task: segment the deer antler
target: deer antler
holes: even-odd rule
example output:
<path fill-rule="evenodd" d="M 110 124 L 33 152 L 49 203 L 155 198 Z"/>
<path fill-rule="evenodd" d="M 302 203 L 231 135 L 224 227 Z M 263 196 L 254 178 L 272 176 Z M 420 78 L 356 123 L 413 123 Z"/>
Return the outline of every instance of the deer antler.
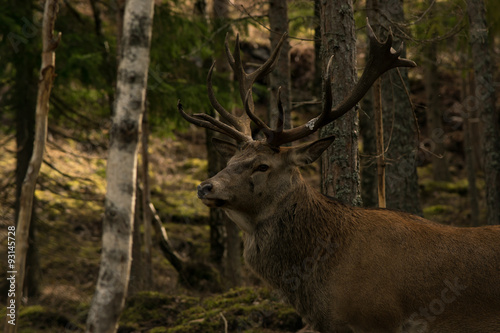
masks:
<path fill-rule="evenodd" d="M 324 106 L 321 114 L 317 117 L 298 127 L 292 129 L 286 130 L 279 129 L 275 130 L 264 130 L 267 140 L 270 145 L 278 147 L 282 145 L 305 137 L 317 131 L 322 127 L 339 118 L 353 108 L 363 97 L 377 78 L 390 69 L 398 67 L 415 67 L 416 63 L 410 60 L 399 57 L 401 53 L 402 47 L 397 51 L 392 48 L 393 37 L 391 30 L 386 42 L 380 42 L 371 27 L 367 17 L 367 29 L 370 42 L 370 51 L 366 66 L 360 79 L 355 86 L 350 94 L 338 105 L 332 109 L 332 96 L 330 70 L 333 59 L 333 55 L 329 60 L 327 68 L 325 81 L 326 93 Z"/>
<path fill-rule="evenodd" d="M 214 108 L 228 124 L 202 113 L 190 115 L 186 114 L 183 110 L 182 104 L 178 101 L 178 110 L 186 120 L 198 126 L 204 127 L 222 133 L 231 137 L 240 143 L 245 142 L 252 141 L 250 123 L 250 118 L 254 119 L 258 119 L 253 113 L 254 107 L 253 98 L 251 93 L 251 89 L 255 81 L 265 76 L 274 70 L 282 44 L 286 38 L 287 34 L 285 33 L 272 53 L 268 60 L 253 72 L 249 74 L 245 72 L 241 59 L 240 50 L 239 35 L 236 36 L 235 48 L 233 53 L 230 52 L 227 34 L 225 42 L 225 49 L 228 61 L 239 84 L 240 95 L 242 99 L 251 111 L 253 116 L 249 117 L 249 112 L 243 112 L 241 116 L 236 116 L 225 110 L 217 100 L 214 93 L 212 83 L 212 76 L 215 65 L 215 61 L 212 65 L 207 76 L 207 82 L 208 96 L 211 104 Z M 259 119 L 260 123 L 265 124 Z"/>
<path fill-rule="evenodd" d="M 333 55 L 328 62 L 325 81 L 326 93 L 323 109 L 319 116 L 296 128 L 284 130 L 283 125 L 284 112 L 280 97 L 280 91 L 278 91 L 278 103 L 279 117 L 276 130 L 272 129 L 254 113 L 254 103 L 251 88 L 256 81 L 274 70 L 283 43 L 287 36 L 285 33 L 267 61 L 253 72 L 249 74 L 244 70 L 240 55 L 239 35 L 236 36 L 234 52 L 230 52 L 226 34 L 225 49 L 228 61 L 239 83 L 240 96 L 244 103 L 246 112 L 239 116 L 235 116 L 223 108 L 215 97 L 211 81 L 215 63 L 210 68 L 207 79 L 207 84 L 209 100 L 215 109 L 228 124 L 225 123 L 205 114 L 188 115 L 183 110 L 182 105 L 178 102 L 178 110 L 184 118 L 193 124 L 220 132 L 233 138 L 239 143 L 252 141 L 250 124 L 251 120 L 260 128 L 266 137 L 266 142 L 275 147 L 303 138 L 309 135 L 342 116 L 354 107 L 363 97 L 377 78 L 390 69 L 398 67 L 416 67 L 415 62 L 400 57 L 402 47 L 397 51 L 392 48 L 393 37 L 391 30 L 386 41 L 382 43 L 374 33 L 367 18 L 367 29 L 370 42 L 370 50 L 366 66 L 361 77 L 349 95 L 338 105 L 332 108 L 332 98 L 330 70 L 333 60 Z"/>

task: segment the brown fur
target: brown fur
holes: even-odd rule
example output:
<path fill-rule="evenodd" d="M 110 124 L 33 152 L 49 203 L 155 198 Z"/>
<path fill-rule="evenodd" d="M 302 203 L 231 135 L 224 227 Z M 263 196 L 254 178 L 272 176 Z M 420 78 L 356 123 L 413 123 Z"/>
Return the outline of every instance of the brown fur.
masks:
<path fill-rule="evenodd" d="M 347 206 L 318 192 L 307 185 L 299 173 L 297 166 L 309 163 L 316 159 L 332 140 L 320 140 L 308 145 L 277 151 L 260 142 L 252 142 L 239 150 L 227 143 L 219 143 L 218 148 L 224 155 L 233 156 L 225 169 L 200 185 L 199 197 L 209 206 L 216 204 L 226 210 L 230 218 L 244 230 L 245 260 L 254 271 L 282 294 L 313 327 L 321 332 L 395 332 L 485 333 L 500 332 L 500 225 L 475 228 L 460 228 L 441 225 L 410 214 L 383 209 L 366 209 Z M 268 170 L 259 171 L 259 165 L 268 165 Z"/>

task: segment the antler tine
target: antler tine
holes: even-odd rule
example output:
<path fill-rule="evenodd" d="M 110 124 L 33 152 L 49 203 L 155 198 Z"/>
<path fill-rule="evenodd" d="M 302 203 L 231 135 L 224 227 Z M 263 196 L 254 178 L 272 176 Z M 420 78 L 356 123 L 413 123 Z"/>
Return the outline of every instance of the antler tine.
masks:
<path fill-rule="evenodd" d="M 332 109 L 331 92 L 331 82 L 329 68 L 327 70 L 325 86 L 327 90 L 325 103 L 322 112 L 319 116 L 300 126 L 289 130 L 284 130 L 281 134 L 273 136 L 271 140 L 268 140 L 269 144 L 277 146 L 303 138 L 315 132 L 329 123 L 342 116 L 354 107 L 363 97 L 375 81 L 379 77 L 388 70 L 398 67 L 416 67 L 416 63 L 410 60 L 399 57 L 401 50 L 395 51 L 392 47 L 392 31 L 389 35 L 385 42 L 380 42 L 373 31 L 367 18 L 367 27 L 370 44 L 370 50 L 366 66 L 361 77 L 349 95 L 345 97 L 343 101 Z M 330 59 L 328 68 L 330 67 L 332 59 Z"/>
<path fill-rule="evenodd" d="M 247 135 L 251 136 L 250 123 L 249 118 L 245 116 L 243 117 L 237 117 L 232 114 L 225 109 L 217 100 L 214 93 L 212 83 L 212 75 L 215 65 L 215 61 L 211 67 L 208 74 L 207 79 L 207 84 L 208 96 L 211 104 L 220 115 L 237 130 Z"/>
<path fill-rule="evenodd" d="M 287 33 L 284 33 L 273 51 L 267 61 L 253 72 L 249 74 L 245 72 L 240 55 L 240 50 L 239 35 L 237 34 L 233 53 L 231 53 L 229 49 L 228 36 L 226 34 L 225 49 L 228 60 L 239 83 L 240 96 L 245 105 L 246 114 L 264 131 L 268 130 L 261 125 L 265 123 L 259 119 L 258 121 L 253 119 L 258 119 L 254 112 L 254 105 L 253 96 L 250 92 L 255 81 L 263 77 L 273 71 L 277 63 L 279 54 L 283 44 L 287 37 Z"/>
<path fill-rule="evenodd" d="M 206 114 L 199 114 L 189 115 L 184 112 L 180 99 L 177 104 L 178 110 L 184 119 L 193 124 L 197 126 L 202 127 L 213 130 L 231 137 L 240 143 L 247 142 L 252 140 L 251 136 L 249 136 L 228 125 L 223 123 L 216 119 Z"/>
<path fill-rule="evenodd" d="M 272 142 L 275 136 L 279 136 L 283 131 L 284 127 L 284 111 L 281 99 L 281 87 L 279 87 L 277 95 L 278 105 L 278 111 L 279 111 L 277 123 L 276 130 L 272 130 L 268 125 L 253 113 L 249 103 L 251 94 L 251 90 L 248 91 L 245 100 L 245 109 L 249 117 L 262 131 L 266 137 L 266 141 L 269 143 Z"/>
<path fill-rule="evenodd" d="M 249 89 L 245 98 L 245 108 L 246 112 L 249 117 L 263 132 L 266 136 L 267 137 L 273 132 L 269 126 L 263 121 L 258 117 L 257 117 L 253 111 L 252 107 L 250 104 L 251 96 L 252 94 L 251 89 Z"/>
<path fill-rule="evenodd" d="M 207 76 L 207 84 L 208 96 L 211 104 L 214 108 L 229 125 L 222 122 L 206 114 L 199 114 L 189 115 L 183 111 L 182 103 L 178 102 L 178 110 L 182 117 L 193 124 L 213 130 L 229 136 L 240 142 L 252 141 L 250 123 L 250 118 L 267 134 L 271 133 L 270 128 L 254 114 L 254 108 L 253 97 L 251 91 L 251 87 L 256 80 L 271 72 L 275 68 L 277 61 L 279 52 L 287 34 L 284 34 L 268 60 L 255 71 L 249 74 L 246 73 L 243 67 L 240 55 L 239 35 L 236 36 L 235 48 L 232 54 L 229 49 L 228 36 L 226 34 L 225 49 L 228 61 L 239 83 L 240 95 L 243 102 L 244 102 L 246 111 L 239 118 L 227 111 L 216 99 L 212 83 L 212 77 L 215 66 L 215 61 L 212 65 Z"/>
<path fill-rule="evenodd" d="M 232 54 L 229 48 L 228 35 L 226 35 L 225 45 L 225 49 L 228 61 L 236 76 L 240 87 L 240 95 L 243 101 L 245 99 L 247 92 L 257 80 L 272 72 L 276 66 L 279 54 L 282 46 L 287 37 L 287 33 L 284 33 L 281 38 L 276 47 L 272 52 L 268 60 L 253 72 L 248 74 L 244 70 L 240 54 L 240 49 L 239 34 L 236 35 L 235 46 Z"/>

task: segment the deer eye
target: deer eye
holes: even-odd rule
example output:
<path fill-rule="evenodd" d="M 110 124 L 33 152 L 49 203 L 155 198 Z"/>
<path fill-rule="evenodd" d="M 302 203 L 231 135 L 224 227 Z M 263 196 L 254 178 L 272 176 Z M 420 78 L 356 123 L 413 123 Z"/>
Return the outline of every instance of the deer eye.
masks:
<path fill-rule="evenodd" d="M 269 168 L 269 166 L 265 164 L 263 164 L 259 165 L 256 169 L 256 171 L 264 172 L 268 170 Z"/>

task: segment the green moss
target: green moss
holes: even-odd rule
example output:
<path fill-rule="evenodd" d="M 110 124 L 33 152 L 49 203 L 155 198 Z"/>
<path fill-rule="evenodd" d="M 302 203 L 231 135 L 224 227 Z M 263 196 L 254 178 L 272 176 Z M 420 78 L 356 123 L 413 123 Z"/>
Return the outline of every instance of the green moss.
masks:
<path fill-rule="evenodd" d="M 184 219 L 198 220 L 201 218 L 206 218 L 209 212 L 208 208 L 196 197 L 194 185 L 192 190 L 162 191 L 160 195 L 154 195 L 151 200 L 162 218 L 165 217 L 179 220 L 181 216 Z"/>
<path fill-rule="evenodd" d="M 272 300 L 270 293 L 266 289 L 238 288 L 229 291 L 223 294 L 216 295 L 202 299 L 168 296 L 157 293 L 139 293 L 128 300 L 120 322 L 123 328 L 134 326 L 138 330 L 148 330 L 155 333 L 223 333 L 226 321 L 228 326 L 228 332 L 261 332 L 266 329 L 284 331 L 296 331 L 302 327 L 301 319 L 290 306 Z"/>
<path fill-rule="evenodd" d="M 202 301 L 200 305 L 187 310 L 181 313 L 177 322 L 177 326 L 167 332 L 221 332 L 224 328 L 224 321 L 227 321 L 229 331 L 250 332 L 253 330 L 260 331 L 265 328 L 293 331 L 300 329 L 302 325 L 301 319 L 291 307 L 279 302 L 272 301 L 269 292 L 265 289 L 240 288 L 233 289 L 223 294 L 210 297 Z"/>
<path fill-rule="evenodd" d="M 39 329 L 44 330 L 46 329 L 59 327 L 62 328 L 69 327 L 70 324 L 73 327 L 78 327 L 71 323 L 66 317 L 61 314 L 45 308 L 44 306 L 37 305 L 26 307 L 21 309 L 19 313 L 19 332 L 24 333 L 33 332 L 33 329 Z M 51 331 L 55 331 L 53 328 Z"/>
<path fill-rule="evenodd" d="M 423 213 L 424 213 L 424 217 L 429 218 L 430 218 L 437 215 L 447 214 L 453 211 L 454 207 L 446 205 L 435 205 L 424 208 Z"/>
<path fill-rule="evenodd" d="M 451 182 L 437 181 L 430 180 L 424 181 L 422 183 L 424 194 L 429 194 L 427 195 L 433 194 L 437 192 L 455 193 L 461 196 L 466 196 L 468 189 L 468 183 L 467 179 L 461 179 L 456 181 Z"/>
<path fill-rule="evenodd" d="M 154 292 L 142 292 L 132 296 L 127 299 L 126 306 L 120 318 L 120 325 L 137 327 L 137 329 L 148 328 L 160 326 L 170 326 L 182 311 L 195 305 L 197 301 L 193 298 L 185 296 L 169 296 Z"/>
<path fill-rule="evenodd" d="M 168 329 L 164 327 L 157 327 L 152 329 L 148 332 L 151 333 L 167 333 Z"/>
<path fill-rule="evenodd" d="M 204 301 L 203 305 L 207 308 L 214 308 L 227 307 L 236 304 L 246 303 L 249 304 L 253 303 L 259 296 L 254 289 L 246 288 L 236 288 L 229 291 L 223 294 L 212 297 Z"/>

